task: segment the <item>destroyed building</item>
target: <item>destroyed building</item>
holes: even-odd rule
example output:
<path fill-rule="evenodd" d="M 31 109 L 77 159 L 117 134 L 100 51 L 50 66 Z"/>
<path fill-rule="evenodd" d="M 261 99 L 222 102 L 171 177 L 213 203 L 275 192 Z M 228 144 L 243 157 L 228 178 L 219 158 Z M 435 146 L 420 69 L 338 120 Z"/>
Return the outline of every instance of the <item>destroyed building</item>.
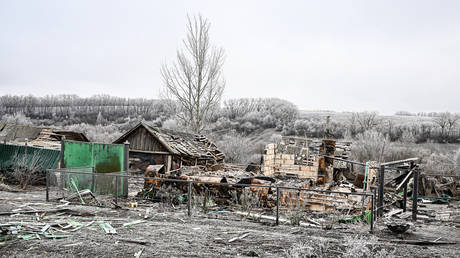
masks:
<path fill-rule="evenodd" d="M 65 137 L 66 140 L 85 142 L 89 142 L 88 138 L 82 133 L 68 130 L 57 129 L 49 127 L 44 127 L 27 125 L 7 124 L 0 124 L 0 142 L 5 144 L 24 145 L 46 148 L 53 149 L 60 149 L 61 145 L 60 141 Z"/>
<path fill-rule="evenodd" d="M 10 171 L 15 168 L 27 168 L 30 173 L 35 172 L 39 172 L 44 173 L 45 170 L 58 168 L 60 159 L 61 147 L 61 140 L 65 139 L 77 142 L 89 142 L 88 138 L 82 133 L 66 130 L 56 129 L 48 127 L 43 127 L 27 125 L 7 124 L 0 124 L 0 172 Z"/>
<path fill-rule="evenodd" d="M 144 121 L 142 121 L 128 131 L 113 143 L 129 143 L 129 149 L 130 163 L 132 168 L 145 170 L 148 165 L 164 165 L 166 171 L 178 168 L 182 166 L 207 165 L 210 166 L 223 163 L 225 156 L 217 147 L 216 145 L 203 135 L 199 135 L 156 127 Z"/>
<path fill-rule="evenodd" d="M 283 137 L 280 143 L 276 144 L 268 144 L 264 152 L 262 170 L 265 176 L 287 176 L 311 180 L 315 183 L 323 183 L 332 181 L 334 169 L 339 170 L 347 167 L 347 165 L 340 162 L 339 159 L 347 159 L 351 146 L 350 142 L 337 143 L 336 141 L 325 139 L 321 141 L 298 137 Z M 337 158 L 335 161 L 331 157 Z"/>

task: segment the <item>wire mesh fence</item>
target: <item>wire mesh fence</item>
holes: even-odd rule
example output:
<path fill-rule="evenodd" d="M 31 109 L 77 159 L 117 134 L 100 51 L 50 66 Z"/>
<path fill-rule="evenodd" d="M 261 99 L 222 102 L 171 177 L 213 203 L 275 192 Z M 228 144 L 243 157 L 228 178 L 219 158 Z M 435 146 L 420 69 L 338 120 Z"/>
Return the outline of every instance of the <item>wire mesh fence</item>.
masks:
<path fill-rule="evenodd" d="M 375 218 L 375 192 L 346 192 L 268 185 L 236 184 L 151 177 L 147 177 L 122 173 L 94 173 L 94 167 L 80 167 L 76 168 L 47 170 L 47 188 L 46 195 L 47 201 L 63 200 L 83 204 L 112 207 L 117 206 L 133 206 L 140 202 L 147 202 L 156 203 L 158 208 L 165 211 L 181 211 L 191 216 L 204 216 L 223 215 L 227 213 L 238 214 L 243 217 L 275 224 L 283 224 L 302 225 L 326 228 L 334 227 L 334 223 L 362 221 L 368 223 L 372 232 Z"/>

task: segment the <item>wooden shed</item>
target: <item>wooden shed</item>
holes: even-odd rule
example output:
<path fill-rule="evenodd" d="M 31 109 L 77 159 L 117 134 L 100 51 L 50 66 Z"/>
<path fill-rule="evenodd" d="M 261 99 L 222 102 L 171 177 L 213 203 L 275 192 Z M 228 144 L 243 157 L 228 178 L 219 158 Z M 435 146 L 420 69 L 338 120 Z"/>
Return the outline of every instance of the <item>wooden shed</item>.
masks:
<path fill-rule="evenodd" d="M 15 144 L 24 145 L 27 143 L 27 145 L 32 146 L 55 149 L 61 149 L 61 141 L 64 137 L 67 140 L 86 142 L 89 142 L 89 140 L 83 133 L 67 130 L 59 129 L 48 127 L 36 126 L 28 125 L 6 124 L 0 124 L 0 142 L 5 143 L 11 143 Z"/>
<path fill-rule="evenodd" d="M 129 142 L 130 146 L 130 166 L 131 168 L 144 170 L 148 165 L 164 165 L 166 172 L 184 165 L 186 166 L 201 165 L 211 165 L 223 163 L 225 156 L 217 147 L 217 146 L 204 136 L 155 127 L 147 122 L 142 121 L 128 131 L 114 142 L 118 144 L 122 143 Z"/>

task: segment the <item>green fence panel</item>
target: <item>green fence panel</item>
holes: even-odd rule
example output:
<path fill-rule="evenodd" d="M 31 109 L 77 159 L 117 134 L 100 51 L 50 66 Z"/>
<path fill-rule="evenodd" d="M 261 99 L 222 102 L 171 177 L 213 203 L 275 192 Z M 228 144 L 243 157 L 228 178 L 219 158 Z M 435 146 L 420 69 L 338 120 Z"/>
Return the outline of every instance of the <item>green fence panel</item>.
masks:
<path fill-rule="evenodd" d="M 108 176 L 103 176 L 100 174 L 112 173 L 118 172 L 120 175 L 124 175 L 124 158 L 125 148 L 123 144 L 112 144 L 90 143 L 82 142 L 64 141 L 64 168 L 73 168 L 89 166 L 94 167 L 94 172 L 101 175 L 100 176 L 76 175 L 69 176 L 66 181 L 70 181 L 71 178 L 74 186 L 76 184 L 79 190 L 90 189 L 96 193 L 103 194 L 115 193 L 115 185 L 114 177 Z M 118 187 L 119 191 L 118 192 L 119 195 L 127 195 L 127 180 L 119 180 Z"/>
<path fill-rule="evenodd" d="M 0 144 L 0 168 L 3 170 L 7 169 L 11 169 L 15 166 L 21 166 L 30 168 L 34 167 L 34 170 L 42 172 L 48 169 L 54 169 L 58 167 L 60 156 L 60 151 L 52 149 L 47 149 L 29 146 L 18 145 L 4 144 Z"/>

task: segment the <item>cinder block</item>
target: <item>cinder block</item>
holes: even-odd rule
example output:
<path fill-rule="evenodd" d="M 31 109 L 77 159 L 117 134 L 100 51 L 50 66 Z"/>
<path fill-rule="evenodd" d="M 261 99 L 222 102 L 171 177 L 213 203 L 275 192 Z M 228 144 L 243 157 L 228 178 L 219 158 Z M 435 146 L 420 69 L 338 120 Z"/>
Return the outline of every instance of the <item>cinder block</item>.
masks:
<path fill-rule="evenodd" d="M 275 149 L 276 148 L 276 144 L 275 144 L 271 143 L 273 144 L 269 144 L 265 147 L 268 149 Z"/>
<path fill-rule="evenodd" d="M 283 160 L 283 165 L 292 165 L 293 167 L 294 163 L 294 160 Z"/>
<path fill-rule="evenodd" d="M 308 172 L 311 171 L 311 167 L 309 166 L 300 166 L 300 170 L 304 172 Z"/>

